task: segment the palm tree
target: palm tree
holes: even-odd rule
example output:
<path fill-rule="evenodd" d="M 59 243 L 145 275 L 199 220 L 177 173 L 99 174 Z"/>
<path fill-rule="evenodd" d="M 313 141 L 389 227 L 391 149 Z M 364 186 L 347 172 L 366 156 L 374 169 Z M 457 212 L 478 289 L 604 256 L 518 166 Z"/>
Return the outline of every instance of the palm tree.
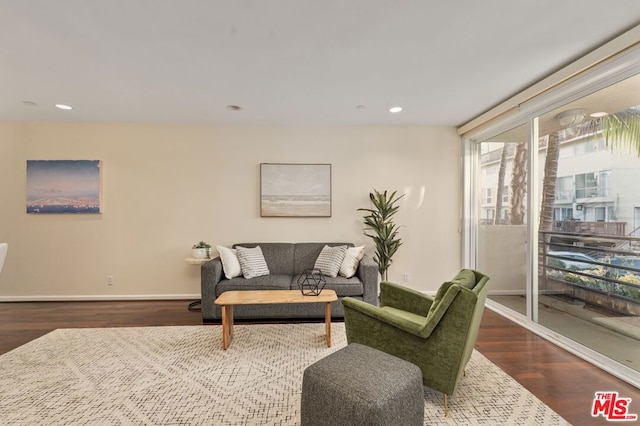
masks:
<path fill-rule="evenodd" d="M 594 126 L 601 129 L 605 143 L 612 151 L 622 153 L 634 154 L 640 157 L 640 107 L 632 107 L 617 113 L 598 118 L 592 122 Z"/>
<path fill-rule="evenodd" d="M 501 216 L 503 199 L 504 187 L 504 182 L 506 167 L 507 159 L 508 143 L 504 142 L 502 147 L 501 158 L 499 168 L 498 178 L 498 182 L 496 194 L 496 206 L 493 225 L 501 224 Z"/>
<path fill-rule="evenodd" d="M 511 186 L 511 203 L 510 224 L 515 225 L 523 225 L 525 216 L 525 201 L 527 185 L 527 170 L 528 144 L 525 142 L 520 142 L 517 144 L 513 164 Z"/>
<path fill-rule="evenodd" d="M 579 134 L 595 134 L 601 132 L 606 146 L 613 152 L 640 155 L 640 107 L 633 107 L 621 111 L 591 120 L 584 125 L 575 127 Z M 552 231 L 553 217 L 553 206 L 555 198 L 555 186 L 558 166 L 559 144 L 559 133 L 564 131 L 564 129 L 548 135 L 547 153 L 545 162 L 542 200 L 540 214 L 539 231 Z"/>

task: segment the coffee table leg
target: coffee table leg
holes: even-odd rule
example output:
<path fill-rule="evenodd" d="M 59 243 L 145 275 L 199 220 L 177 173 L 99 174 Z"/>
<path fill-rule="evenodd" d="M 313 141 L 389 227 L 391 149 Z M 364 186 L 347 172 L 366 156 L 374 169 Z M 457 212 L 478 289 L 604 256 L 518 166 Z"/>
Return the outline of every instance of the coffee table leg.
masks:
<path fill-rule="evenodd" d="M 234 334 L 234 320 L 233 305 L 229 305 L 228 308 L 228 319 L 227 324 L 228 322 L 229 343 L 230 344 Z"/>
<path fill-rule="evenodd" d="M 222 305 L 222 336 L 223 350 L 227 349 L 229 345 L 229 337 L 228 326 L 229 328 L 228 319 L 228 312 L 229 306 L 227 305 Z"/>
<path fill-rule="evenodd" d="M 328 302 L 325 305 L 325 314 L 326 332 L 326 336 L 327 346 L 331 348 L 331 304 L 332 303 Z"/>

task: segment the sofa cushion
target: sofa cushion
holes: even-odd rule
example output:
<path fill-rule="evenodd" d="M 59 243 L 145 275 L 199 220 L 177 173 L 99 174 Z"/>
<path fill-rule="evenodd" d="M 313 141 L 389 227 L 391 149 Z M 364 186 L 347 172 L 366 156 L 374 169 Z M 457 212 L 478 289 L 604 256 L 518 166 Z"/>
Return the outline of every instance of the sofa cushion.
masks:
<path fill-rule="evenodd" d="M 241 277 L 234 278 L 230 280 L 221 280 L 216 287 L 216 297 L 226 291 L 264 290 L 287 290 L 291 289 L 291 276 L 279 274 L 276 275 L 272 274 L 253 278 L 249 280 L 245 278 Z"/>
<path fill-rule="evenodd" d="M 347 248 L 347 246 L 342 246 L 330 247 L 325 245 L 321 251 L 314 265 L 314 269 L 319 269 L 326 277 L 337 277 L 339 271 L 345 256 Z"/>
<path fill-rule="evenodd" d="M 280 274 L 293 275 L 294 251 L 294 243 L 237 243 L 232 247 L 237 248 L 238 246 L 251 248 L 260 245 L 264 258 L 271 274 Z"/>
<path fill-rule="evenodd" d="M 239 246 L 236 248 L 238 257 L 244 278 L 249 279 L 270 274 L 267 264 L 265 260 L 260 245 L 253 248 L 248 248 Z"/>

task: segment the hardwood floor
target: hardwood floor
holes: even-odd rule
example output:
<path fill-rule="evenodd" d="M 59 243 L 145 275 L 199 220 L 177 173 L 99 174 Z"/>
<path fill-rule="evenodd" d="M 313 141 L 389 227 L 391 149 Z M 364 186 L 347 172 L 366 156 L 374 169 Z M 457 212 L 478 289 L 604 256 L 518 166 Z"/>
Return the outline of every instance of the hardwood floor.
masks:
<path fill-rule="evenodd" d="M 632 398 L 630 413 L 640 414 L 640 390 L 596 368 L 497 314 L 487 309 L 484 314 L 476 348 L 488 358 L 571 423 L 575 425 L 598 425 L 609 424 L 604 418 L 590 416 L 595 391 L 618 391 L 621 397 Z M 0 303 L 0 355 L 58 328 L 114 327 L 168 325 L 201 325 L 200 313 L 187 310 L 188 301 L 121 301 L 117 302 L 38 302 Z"/>

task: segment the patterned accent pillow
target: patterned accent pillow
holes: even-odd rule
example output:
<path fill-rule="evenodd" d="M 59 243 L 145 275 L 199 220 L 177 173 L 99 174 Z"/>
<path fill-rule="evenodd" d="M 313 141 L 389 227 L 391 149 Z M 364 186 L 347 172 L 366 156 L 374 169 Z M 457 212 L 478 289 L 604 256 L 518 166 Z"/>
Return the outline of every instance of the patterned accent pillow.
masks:
<path fill-rule="evenodd" d="M 236 249 L 238 258 L 244 278 L 248 279 L 260 276 L 269 275 L 270 273 L 260 246 L 257 246 L 253 248 L 248 248 L 237 246 Z"/>
<path fill-rule="evenodd" d="M 335 278 L 337 276 L 345 256 L 347 250 L 347 246 L 338 246 L 332 247 L 325 245 L 322 250 L 317 259 L 314 266 L 315 269 L 320 269 L 324 275 Z"/>

